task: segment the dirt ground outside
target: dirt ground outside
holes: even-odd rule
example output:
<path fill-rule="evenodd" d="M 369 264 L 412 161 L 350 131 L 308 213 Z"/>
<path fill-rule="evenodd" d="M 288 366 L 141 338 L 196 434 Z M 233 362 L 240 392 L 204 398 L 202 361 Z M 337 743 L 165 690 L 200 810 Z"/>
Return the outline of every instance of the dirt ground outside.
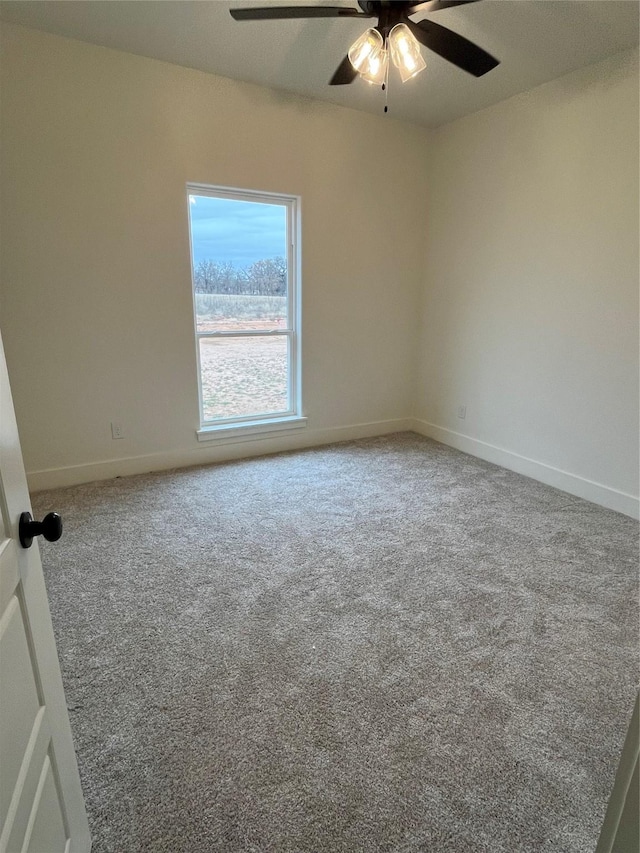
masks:
<path fill-rule="evenodd" d="M 288 410 L 288 340 L 286 336 L 257 337 L 200 338 L 200 355 L 203 409 L 204 420 L 281 412 Z M 275 329 L 284 327 L 283 321 L 277 319 L 267 323 L 262 317 L 260 320 L 201 320 L 198 324 L 199 331 L 238 331 L 263 328 Z"/>

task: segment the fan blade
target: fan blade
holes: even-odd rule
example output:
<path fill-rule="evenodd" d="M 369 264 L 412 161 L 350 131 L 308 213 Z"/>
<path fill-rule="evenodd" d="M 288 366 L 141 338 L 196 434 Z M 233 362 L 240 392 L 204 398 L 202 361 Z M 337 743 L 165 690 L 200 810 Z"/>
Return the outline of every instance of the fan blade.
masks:
<path fill-rule="evenodd" d="M 404 13 L 411 16 L 418 13 L 427 12 L 429 13 L 438 11 L 442 9 L 478 2 L 480 0 L 425 0 L 425 2 L 417 2 L 409 9 Z"/>
<path fill-rule="evenodd" d="M 346 55 L 336 70 L 330 81 L 329 85 L 344 85 L 352 83 L 355 79 L 358 73 L 349 60 L 350 59 Z"/>
<path fill-rule="evenodd" d="M 407 24 L 413 34 L 419 42 L 445 59 L 476 77 L 480 77 L 499 65 L 499 61 L 470 41 L 446 28 L 427 20 L 415 23 L 407 19 L 402 22 Z"/>
<path fill-rule="evenodd" d="M 237 21 L 246 20 L 293 19 L 337 17 L 372 17 L 369 15 L 352 8 L 342 7 L 322 6 L 310 7 L 296 6 L 294 7 L 274 7 L 235 9 L 229 10 L 232 17 Z"/>

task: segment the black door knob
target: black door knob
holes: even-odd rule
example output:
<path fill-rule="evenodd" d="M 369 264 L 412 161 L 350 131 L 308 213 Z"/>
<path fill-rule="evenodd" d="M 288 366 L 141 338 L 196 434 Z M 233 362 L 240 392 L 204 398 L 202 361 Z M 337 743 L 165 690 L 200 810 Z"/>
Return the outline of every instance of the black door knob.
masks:
<path fill-rule="evenodd" d="M 59 540 L 62 534 L 63 529 L 61 516 L 57 513 L 51 512 L 46 515 L 41 522 L 33 520 L 30 512 L 23 512 L 20 517 L 19 524 L 19 539 L 23 548 L 27 548 L 31 547 L 34 536 L 43 535 L 46 540 L 51 542 Z"/>

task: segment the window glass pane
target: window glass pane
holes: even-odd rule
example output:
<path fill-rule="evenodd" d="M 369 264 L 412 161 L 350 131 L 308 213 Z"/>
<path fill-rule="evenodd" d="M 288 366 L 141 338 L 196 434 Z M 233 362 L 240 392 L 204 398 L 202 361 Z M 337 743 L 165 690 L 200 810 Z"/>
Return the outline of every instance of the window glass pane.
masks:
<path fill-rule="evenodd" d="M 285 204 L 272 204 L 190 194 L 189 200 L 196 313 L 197 331 L 285 328 L 287 322 L 287 209 Z"/>
<path fill-rule="evenodd" d="M 275 336 L 199 338 L 203 410 L 204 421 L 226 418 L 285 412 L 289 410 L 288 391 L 288 335 Z"/>

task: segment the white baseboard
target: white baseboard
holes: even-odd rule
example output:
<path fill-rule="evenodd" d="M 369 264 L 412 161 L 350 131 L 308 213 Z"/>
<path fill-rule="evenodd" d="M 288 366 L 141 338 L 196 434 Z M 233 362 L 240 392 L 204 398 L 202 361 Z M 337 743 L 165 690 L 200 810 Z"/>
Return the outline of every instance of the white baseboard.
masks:
<path fill-rule="evenodd" d="M 289 432 L 279 432 L 276 436 L 259 438 L 249 435 L 222 438 L 214 443 L 198 443 L 194 432 L 194 448 L 99 461 L 76 465 L 26 472 L 29 489 L 33 492 L 124 476 L 225 461 L 269 454 L 411 430 L 412 418 L 389 420 L 322 429 L 293 429 Z"/>
<path fill-rule="evenodd" d="M 597 504 L 624 514 L 636 519 L 640 518 L 640 502 L 638 497 L 626 493 L 498 447 L 455 431 L 415 418 L 411 422 L 413 431 L 472 455 L 496 464 Z"/>

